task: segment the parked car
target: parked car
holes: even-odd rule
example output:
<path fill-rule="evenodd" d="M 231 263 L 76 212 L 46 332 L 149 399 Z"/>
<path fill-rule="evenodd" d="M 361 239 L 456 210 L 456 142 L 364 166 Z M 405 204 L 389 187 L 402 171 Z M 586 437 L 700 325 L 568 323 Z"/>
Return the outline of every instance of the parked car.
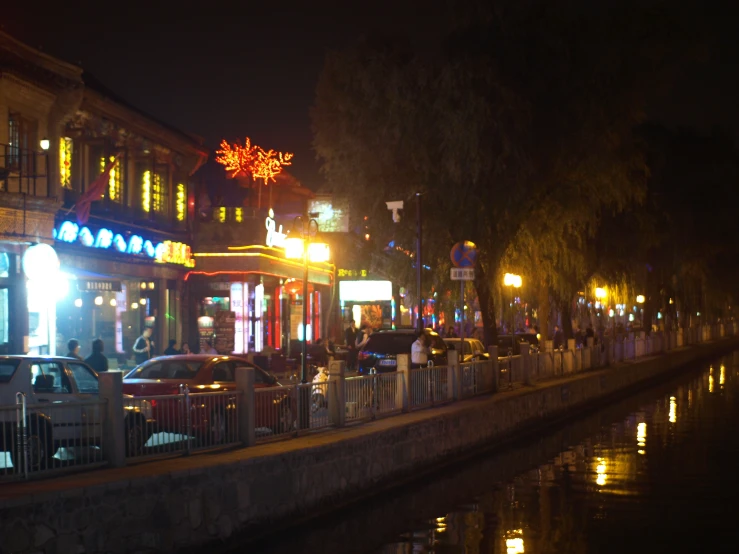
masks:
<path fill-rule="evenodd" d="M 255 371 L 255 388 L 282 387 L 276 377 L 245 359 L 236 356 L 202 355 L 164 356 L 153 358 L 133 369 L 123 378 L 123 392 L 138 397 L 176 395 L 180 393 L 181 386 L 187 386 L 191 393 L 223 391 L 234 391 L 236 370 L 241 367 L 252 367 Z M 192 404 L 191 422 L 194 432 L 202 436 L 208 434 L 216 444 L 228 435 L 228 427 L 235 418 L 229 411 L 237 409 L 235 397 L 226 397 L 219 402 Z M 255 410 L 257 427 L 268 427 L 278 432 L 292 424 L 293 414 L 297 413 L 288 391 L 275 395 L 258 394 Z M 180 408 L 179 397 L 171 400 L 152 400 L 152 409 L 157 431 L 177 432 L 182 429 L 184 411 Z"/>
<path fill-rule="evenodd" d="M 367 374 L 373 367 L 378 373 L 395 371 L 397 367 L 397 354 L 411 354 L 411 347 L 417 336 L 414 329 L 399 329 L 392 331 L 379 331 L 372 334 L 367 344 L 358 354 L 358 366 L 360 374 Z M 433 331 L 426 328 L 425 332 L 428 338 L 430 354 L 429 359 L 433 364 L 442 366 L 447 364 L 447 346 L 441 337 Z"/>
<path fill-rule="evenodd" d="M 514 345 L 510 334 L 504 335 L 498 335 L 498 344 L 499 348 L 498 353 L 499 356 L 507 356 L 509 352 L 515 355 L 520 354 L 520 344 L 527 343 L 534 349 L 538 349 L 539 345 L 539 341 L 536 334 L 530 333 L 518 333 L 515 335 L 516 341 Z"/>
<path fill-rule="evenodd" d="M 488 360 L 489 356 L 482 343 L 478 339 L 470 338 L 464 338 L 464 345 L 463 362 L 467 362 L 483 360 Z M 443 338 L 444 341 L 449 349 L 460 350 L 461 346 L 461 338 Z"/>
<path fill-rule="evenodd" d="M 20 356 L 0 356 L 0 407 L 15 406 L 17 393 L 26 394 L 27 412 L 27 431 L 29 451 L 29 466 L 33 469 L 49 463 L 60 448 L 80 446 L 100 446 L 102 441 L 101 415 L 96 417 L 91 406 L 82 406 L 75 409 L 61 409 L 60 403 L 65 403 L 74 408 L 74 403 L 97 399 L 99 391 L 98 374 L 85 363 L 76 359 L 63 357 Z M 149 436 L 152 422 L 150 403 L 141 403 L 134 407 L 129 396 L 124 395 L 124 419 L 127 452 L 132 453 L 142 448 Z M 14 456 L 13 465 L 17 462 L 16 449 L 11 446 L 17 444 L 16 411 L 12 408 L 0 410 L 0 451 L 8 447 Z"/>

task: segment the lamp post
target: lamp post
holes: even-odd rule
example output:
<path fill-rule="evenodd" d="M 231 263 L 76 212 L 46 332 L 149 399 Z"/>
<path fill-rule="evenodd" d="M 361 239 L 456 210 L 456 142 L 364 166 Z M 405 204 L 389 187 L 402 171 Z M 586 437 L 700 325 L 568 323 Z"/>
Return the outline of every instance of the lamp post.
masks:
<path fill-rule="evenodd" d="M 639 295 L 636 297 L 636 301 L 639 306 L 640 320 L 641 330 L 644 331 L 643 309 L 643 305 L 645 301 L 645 296 L 643 295 Z"/>
<path fill-rule="evenodd" d="M 306 364 L 307 350 L 307 306 L 309 261 L 315 263 L 328 262 L 330 255 L 328 244 L 315 240 L 319 230 L 318 223 L 315 218 L 316 214 L 311 213 L 308 217 L 298 215 L 293 222 L 293 232 L 298 233 L 299 237 L 289 236 L 285 241 L 285 254 L 288 259 L 303 259 L 303 281 L 302 338 L 301 383 L 307 383 L 307 368 Z"/>
<path fill-rule="evenodd" d="M 507 273 L 504 276 L 504 285 L 511 288 L 511 327 L 512 347 L 515 351 L 515 316 L 514 312 L 515 294 L 515 289 L 522 287 L 522 280 L 521 276 L 515 274 Z"/>

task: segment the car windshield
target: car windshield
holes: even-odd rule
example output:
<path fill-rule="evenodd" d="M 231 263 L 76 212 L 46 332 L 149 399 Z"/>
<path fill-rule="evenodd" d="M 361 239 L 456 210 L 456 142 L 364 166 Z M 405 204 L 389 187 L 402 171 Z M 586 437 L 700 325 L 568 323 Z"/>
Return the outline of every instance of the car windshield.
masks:
<path fill-rule="evenodd" d="M 162 379 L 166 380 L 171 379 L 177 380 L 190 379 L 194 379 L 201 368 L 205 363 L 201 361 L 187 360 L 164 360 L 162 361 L 152 361 L 141 365 L 126 376 L 125 379 Z"/>
<path fill-rule="evenodd" d="M 371 335 L 368 343 L 364 348 L 365 351 L 391 354 L 410 353 L 412 344 L 416 339 L 414 334 L 386 333 L 376 333 Z"/>
<path fill-rule="evenodd" d="M 13 376 L 20 362 L 17 360 L 2 360 L 0 363 L 0 383 L 9 383 Z"/>
<path fill-rule="evenodd" d="M 450 340 L 446 341 L 450 348 L 454 349 L 458 351 L 460 348 L 460 340 Z M 464 356 L 472 353 L 471 349 L 471 345 L 469 341 L 465 340 L 464 343 Z"/>

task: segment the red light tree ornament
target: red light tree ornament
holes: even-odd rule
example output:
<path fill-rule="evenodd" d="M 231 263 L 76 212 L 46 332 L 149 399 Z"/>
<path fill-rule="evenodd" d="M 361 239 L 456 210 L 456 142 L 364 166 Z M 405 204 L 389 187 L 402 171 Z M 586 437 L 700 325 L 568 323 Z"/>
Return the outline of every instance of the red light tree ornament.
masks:
<path fill-rule="evenodd" d="M 221 149 L 216 151 L 216 161 L 223 165 L 232 178 L 238 176 L 249 176 L 254 181 L 263 180 L 265 186 L 269 184 L 269 181 L 276 182 L 276 177 L 282 172 L 284 167 L 290 165 L 294 154 L 278 152 L 272 149 L 266 150 L 252 143 L 247 136 L 243 146 L 237 143 L 231 144 L 224 140 L 220 144 Z M 259 207 L 261 207 L 261 187 L 259 193 Z M 271 188 L 270 190 L 270 205 L 271 203 Z"/>

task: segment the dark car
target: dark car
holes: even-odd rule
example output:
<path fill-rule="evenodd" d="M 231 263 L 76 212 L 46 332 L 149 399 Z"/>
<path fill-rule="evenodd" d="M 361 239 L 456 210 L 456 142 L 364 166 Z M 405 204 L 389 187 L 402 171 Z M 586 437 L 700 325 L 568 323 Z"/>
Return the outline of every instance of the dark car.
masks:
<path fill-rule="evenodd" d="M 464 338 L 464 345 L 463 362 L 467 362 L 484 360 L 488 360 L 489 356 L 481 342 L 477 339 L 469 338 Z M 449 349 L 460 350 L 462 338 L 443 338 Z"/>
<path fill-rule="evenodd" d="M 532 348 L 538 349 L 539 345 L 539 342 L 536 334 L 530 333 L 517 333 L 515 346 L 514 347 L 511 335 L 498 335 L 498 356 L 507 356 L 510 352 L 514 355 L 520 354 L 520 345 L 526 343 L 530 344 Z"/>
<path fill-rule="evenodd" d="M 410 354 L 412 345 L 415 341 L 417 336 L 414 329 L 400 329 L 392 331 L 380 331 L 372 334 L 364 348 L 358 354 L 358 366 L 360 374 L 367 374 L 372 367 L 378 372 L 391 372 L 397 370 L 397 354 Z M 447 347 L 442 338 L 435 332 L 428 329 L 424 331 L 429 339 L 428 343 L 430 352 L 429 359 L 434 365 L 442 366 L 447 364 Z"/>

